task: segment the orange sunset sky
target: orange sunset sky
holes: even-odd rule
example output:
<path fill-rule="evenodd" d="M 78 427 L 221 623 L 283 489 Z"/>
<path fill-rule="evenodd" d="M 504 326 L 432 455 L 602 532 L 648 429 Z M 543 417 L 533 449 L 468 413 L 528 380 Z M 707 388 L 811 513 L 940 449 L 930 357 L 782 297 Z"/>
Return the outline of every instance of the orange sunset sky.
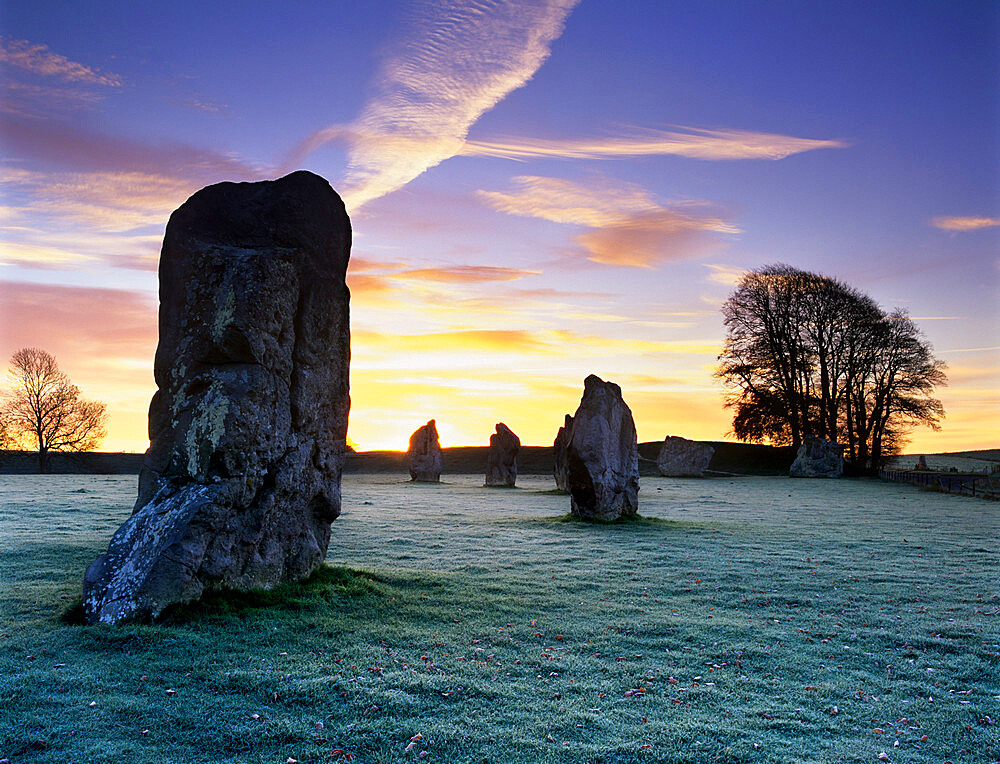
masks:
<path fill-rule="evenodd" d="M 414 428 L 436 417 L 443 445 L 485 445 L 496 421 L 505 421 L 526 444 L 549 444 L 591 372 L 621 385 L 643 442 L 674 434 L 705 440 L 726 439 L 730 423 L 713 371 L 724 335 L 719 307 L 745 270 L 778 261 L 838 278 L 870 294 L 885 308 L 906 307 L 948 366 L 949 386 L 938 391 L 948 414 L 941 432 L 914 431 L 910 453 L 1000 446 L 1000 220 L 996 36 L 1000 11 L 995 3 L 705 3 L 487 0 L 481 3 L 386 0 L 346 4 L 174 4 L 154 9 L 97 1 L 46 14 L 37 3 L 11 0 L 0 28 L 3 100 L 0 220 L 0 355 L 31 345 L 49 350 L 87 396 L 107 402 L 110 418 L 105 450 L 144 450 L 156 336 L 156 261 L 167 217 L 195 190 L 214 181 L 271 179 L 301 167 L 326 176 L 345 199 L 356 235 L 348 278 L 352 293 L 351 437 L 363 449 L 403 449 Z"/>

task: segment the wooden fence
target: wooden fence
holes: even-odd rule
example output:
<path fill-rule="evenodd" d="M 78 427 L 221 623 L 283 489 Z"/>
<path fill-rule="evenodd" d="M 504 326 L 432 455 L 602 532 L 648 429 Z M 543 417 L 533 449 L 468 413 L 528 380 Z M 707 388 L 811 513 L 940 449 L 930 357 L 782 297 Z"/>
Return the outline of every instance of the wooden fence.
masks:
<path fill-rule="evenodd" d="M 995 500 L 1000 500 L 1000 473 L 987 474 L 977 473 L 938 472 L 918 470 L 893 470 L 883 469 L 878 472 L 880 478 L 894 482 L 905 482 L 935 490 Z"/>

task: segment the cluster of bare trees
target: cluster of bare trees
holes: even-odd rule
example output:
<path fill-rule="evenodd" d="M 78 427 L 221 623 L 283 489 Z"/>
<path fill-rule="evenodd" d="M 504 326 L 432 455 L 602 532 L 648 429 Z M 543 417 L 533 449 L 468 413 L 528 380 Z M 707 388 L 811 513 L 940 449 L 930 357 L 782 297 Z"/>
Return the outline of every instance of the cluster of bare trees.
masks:
<path fill-rule="evenodd" d="M 87 451 L 97 448 L 106 435 L 107 408 L 104 403 L 81 398 L 80 391 L 58 367 L 56 359 L 46 351 L 35 348 L 23 348 L 13 354 L 8 372 L 9 386 L 0 405 L 0 447 L 28 446 L 38 451 L 40 472 L 47 472 L 50 453 L 54 451 Z"/>
<path fill-rule="evenodd" d="M 933 357 L 931 348 L 907 313 L 898 309 L 886 314 L 871 298 L 837 280 L 779 263 L 746 273 L 722 308 L 727 334 L 716 375 L 726 387 L 726 405 L 734 411 L 733 432 L 740 440 L 798 446 L 806 436 L 820 436 L 844 445 L 846 457 L 861 470 L 873 471 L 890 455 L 899 452 L 907 433 L 920 424 L 936 429 L 945 412 L 939 400 L 931 397 L 935 387 L 946 384 L 944 364 Z"/>

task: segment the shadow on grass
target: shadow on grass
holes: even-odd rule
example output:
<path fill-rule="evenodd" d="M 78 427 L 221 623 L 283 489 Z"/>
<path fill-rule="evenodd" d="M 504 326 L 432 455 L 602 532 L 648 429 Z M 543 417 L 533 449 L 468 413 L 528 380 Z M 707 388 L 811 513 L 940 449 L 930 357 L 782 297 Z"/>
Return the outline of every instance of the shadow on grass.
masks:
<path fill-rule="evenodd" d="M 540 518 L 527 518 L 521 522 L 536 523 L 546 525 L 573 525 L 581 527 L 599 526 L 604 527 L 653 528 L 676 528 L 704 524 L 699 523 L 671 520 L 656 517 L 639 515 L 631 515 L 608 521 L 598 520 L 585 520 L 571 513 L 567 513 L 559 516 Z"/>
<path fill-rule="evenodd" d="M 375 573 L 369 570 L 323 564 L 308 578 L 298 582 L 283 584 L 270 589 L 259 589 L 247 591 L 221 590 L 208 592 L 197 601 L 169 606 L 154 620 L 157 625 L 179 625 L 203 621 L 244 617 L 258 611 L 268 611 L 273 614 L 325 610 L 348 601 L 372 600 L 365 607 L 375 607 L 410 588 L 432 589 L 443 584 L 433 576 L 422 574 L 406 575 Z M 60 622 L 69 625 L 86 625 L 82 601 L 78 600 L 61 615 Z"/>

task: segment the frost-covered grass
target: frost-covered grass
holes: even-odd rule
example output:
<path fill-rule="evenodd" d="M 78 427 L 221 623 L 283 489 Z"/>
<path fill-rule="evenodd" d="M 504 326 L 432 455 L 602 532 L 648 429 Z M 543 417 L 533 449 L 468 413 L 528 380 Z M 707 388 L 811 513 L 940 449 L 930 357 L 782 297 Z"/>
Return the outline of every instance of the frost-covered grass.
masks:
<path fill-rule="evenodd" d="M 873 481 L 799 481 L 783 478 L 688 480 L 643 478 L 639 521 L 602 527 L 566 521 L 568 498 L 551 492 L 551 480 L 527 477 L 517 490 L 484 490 L 475 476 L 449 478 L 447 485 L 416 485 L 388 476 L 345 476 L 343 516 L 336 521 L 327 564 L 311 581 L 268 593 L 215 597 L 159 626 L 82 627 L 59 620 L 78 598 L 81 574 L 131 509 L 134 477 L 4 476 L 0 485 L 0 760 L 57 762 L 254 762 L 317 761 L 560 762 L 875 762 L 883 750 L 893 762 L 992 762 L 1000 759 L 1000 518 L 998 504 Z"/>

